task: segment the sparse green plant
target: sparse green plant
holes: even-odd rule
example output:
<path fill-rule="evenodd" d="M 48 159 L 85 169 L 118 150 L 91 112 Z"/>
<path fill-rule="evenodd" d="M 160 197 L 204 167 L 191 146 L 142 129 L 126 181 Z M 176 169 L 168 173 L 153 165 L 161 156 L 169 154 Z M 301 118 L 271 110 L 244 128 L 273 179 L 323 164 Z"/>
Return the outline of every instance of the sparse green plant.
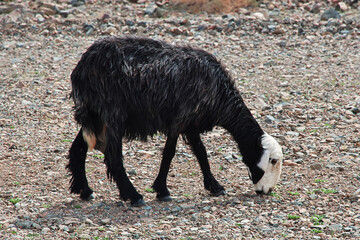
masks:
<path fill-rule="evenodd" d="M 191 197 L 193 195 L 189 194 L 184 194 L 183 196 L 187 197 Z"/>
<path fill-rule="evenodd" d="M 11 198 L 9 201 L 15 205 L 17 203 L 21 201 L 21 199 L 19 198 Z"/>
<path fill-rule="evenodd" d="M 220 165 L 219 170 L 224 170 L 225 169 L 222 165 L 221 167 Z"/>
<path fill-rule="evenodd" d="M 14 230 L 10 233 L 15 234 L 16 234 L 18 233 Z"/>
<path fill-rule="evenodd" d="M 29 233 L 27 236 L 31 238 L 34 238 L 39 236 L 39 234 L 37 233 Z"/>
<path fill-rule="evenodd" d="M 324 221 L 322 220 L 327 216 L 323 215 L 314 214 L 311 218 L 311 221 L 314 222 L 314 225 L 322 225 L 320 224 Z M 316 223 L 318 224 L 315 224 Z"/>
<path fill-rule="evenodd" d="M 43 206 L 45 208 L 50 208 L 51 205 L 47 204 L 44 203 Z"/>
<path fill-rule="evenodd" d="M 78 209 L 83 207 L 80 206 L 82 205 L 76 204 L 78 205 L 73 206 Z"/>
<path fill-rule="evenodd" d="M 289 194 L 292 195 L 296 195 L 296 196 L 300 195 L 299 192 L 294 192 L 290 191 Z"/>
<path fill-rule="evenodd" d="M 64 143 L 67 142 L 72 142 L 72 140 L 70 139 L 63 139 L 60 141 Z"/>
<path fill-rule="evenodd" d="M 100 231 L 105 231 L 105 228 L 101 226 L 97 229 Z"/>
<path fill-rule="evenodd" d="M 288 217 L 288 219 L 292 220 L 296 220 L 301 218 L 300 217 L 299 215 L 293 215 L 289 214 Z"/>
<path fill-rule="evenodd" d="M 146 188 L 145 191 L 150 193 L 154 193 L 156 191 L 152 188 Z"/>
<path fill-rule="evenodd" d="M 192 172 L 191 175 L 192 176 L 194 176 L 198 174 L 196 172 Z"/>
<path fill-rule="evenodd" d="M 314 179 L 315 183 L 323 183 L 327 182 L 327 180 L 319 179 L 315 179 L 315 181 Z"/>
<path fill-rule="evenodd" d="M 337 193 L 337 191 L 333 189 L 314 189 L 311 191 L 307 191 L 308 194 L 321 193 L 329 194 L 332 193 Z"/>
<path fill-rule="evenodd" d="M 270 195 L 270 196 L 280 198 L 281 197 L 278 193 L 274 192 L 269 193 L 267 194 Z"/>
<path fill-rule="evenodd" d="M 93 155 L 95 158 L 104 159 L 104 155 L 102 154 L 95 154 Z"/>
<path fill-rule="evenodd" d="M 319 234 L 317 233 L 321 233 L 324 231 L 317 229 L 312 229 L 311 232 L 314 233 Z"/>
<path fill-rule="evenodd" d="M 236 226 L 241 227 L 243 226 L 239 223 L 235 223 Z"/>

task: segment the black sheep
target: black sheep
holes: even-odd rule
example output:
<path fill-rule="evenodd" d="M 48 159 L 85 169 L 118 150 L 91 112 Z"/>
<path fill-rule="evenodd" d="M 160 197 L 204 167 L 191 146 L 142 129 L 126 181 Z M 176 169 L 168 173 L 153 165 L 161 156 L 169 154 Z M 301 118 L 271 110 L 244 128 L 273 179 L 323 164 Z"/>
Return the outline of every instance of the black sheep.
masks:
<path fill-rule="evenodd" d="M 212 175 L 207 157 L 206 150 L 200 137 L 200 133 L 212 130 L 214 126 L 221 126 L 230 132 L 238 144 L 244 162 L 248 168 L 250 177 L 255 185 L 255 190 L 259 193 L 268 193 L 276 184 L 280 176 L 282 163 L 282 151 L 276 140 L 262 130 L 244 103 L 230 76 L 218 60 L 208 52 L 190 47 L 173 46 L 164 42 L 145 38 L 127 37 L 108 37 L 95 42 L 84 54 L 71 75 L 72 90 L 71 95 L 74 101 L 75 119 L 82 127 L 70 148 L 68 168 L 72 175 L 70 188 L 72 193 L 80 193 L 81 199 L 91 199 L 93 191 L 89 188 L 85 173 L 85 160 L 87 151 L 96 148 L 104 153 L 108 177 L 114 179 L 124 201 L 130 199 L 133 206 L 144 205 L 143 198 L 132 185 L 123 166 L 122 145 L 122 138 L 146 140 L 148 136 L 161 132 L 167 136 L 159 173 L 152 187 L 157 193 L 157 199 L 165 201 L 171 200 L 166 181 L 171 161 L 174 156 L 177 140 L 180 134 L 186 138 L 198 160 L 203 174 L 205 188 L 215 195 L 224 195 L 224 189 Z"/>

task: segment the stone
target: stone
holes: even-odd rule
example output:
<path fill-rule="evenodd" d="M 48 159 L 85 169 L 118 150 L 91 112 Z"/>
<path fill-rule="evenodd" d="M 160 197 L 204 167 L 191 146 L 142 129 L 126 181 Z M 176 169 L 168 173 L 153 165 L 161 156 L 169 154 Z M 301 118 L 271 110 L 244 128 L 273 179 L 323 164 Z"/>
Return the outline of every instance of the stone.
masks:
<path fill-rule="evenodd" d="M 340 14 L 333 8 L 331 8 L 327 10 L 322 14 L 321 19 L 322 20 L 326 21 L 332 18 L 340 18 Z"/>
<path fill-rule="evenodd" d="M 338 6 L 338 8 L 342 11 L 347 11 L 348 9 L 348 7 L 346 3 L 344 2 L 339 2 L 337 6 Z"/>
<path fill-rule="evenodd" d="M 256 12 L 251 15 L 253 16 L 257 19 L 265 21 L 266 19 L 263 13 L 259 12 Z"/>
<path fill-rule="evenodd" d="M 321 170 L 323 168 L 322 164 L 316 163 L 311 165 L 310 164 L 310 169 L 313 170 Z"/>
<path fill-rule="evenodd" d="M 335 231 L 338 231 L 342 230 L 343 227 L 342 224 L 332 224 L 334 225 L 329 225 L 328 228 L 329 230 L 337 232 Z"/>
<path fill-rule="evenodd" d="M 100 221 L 102 225 L 106 225 L 110 223 L 111 221 L 112 220 L 108 218 L 106 219 L 101 219 Z"/>

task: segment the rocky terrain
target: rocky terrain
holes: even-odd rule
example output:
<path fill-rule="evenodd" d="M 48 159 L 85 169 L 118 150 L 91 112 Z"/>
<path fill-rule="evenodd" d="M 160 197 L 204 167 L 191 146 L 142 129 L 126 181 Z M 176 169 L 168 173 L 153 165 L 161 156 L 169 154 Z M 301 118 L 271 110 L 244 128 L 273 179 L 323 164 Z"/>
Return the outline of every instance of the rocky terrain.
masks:
<path fill-rule="evenodd" d="M 0 1 L 0 239 L 360 239 L 360 158 L 360 4 L 355 1 L 262 1 L 256 8 L 240 9 L 234 13 L 212 14 L 203 13 L 191 14 L 170 6 L 167 1 L 152 2 L 144 0 L 129 2 L 120 0 L 104 1 L 89 0 L 25 1 Z M 87 176 L 97 198 L 86 203 L 68 191 L 70 176 L 65 169 L 67 152 L 79 129 L 73 118 L 69 76 L 82 54 L 93 41 L 106 35 L 138 35 L 202 48 L 217 56 L 231 73 L 246 103 L 264 130 L 273 135 L 282 145 L 285 159 L 281 181 L 271 195 L 260 196 L 256 195 L 235 143 L 229 134 L 219 127 L 203 136 L 214 175 L 227 190 L 227 196 L 213 197 L 204 189 L 200 169 L 189 147 L 181 139 L 171 169 L 168 184 L 174 201 L 163 203 L 157 201 L 151 187 L 159 167 L 165 136 L 157 135 L 145 142 L 124 142 L 125 166 L 132 181 L 147 202 L 147 206 L 135 208 L 120 200 L 116 186 L 107 179 L 102 153 L 94 151 L 88 154 Z"/>

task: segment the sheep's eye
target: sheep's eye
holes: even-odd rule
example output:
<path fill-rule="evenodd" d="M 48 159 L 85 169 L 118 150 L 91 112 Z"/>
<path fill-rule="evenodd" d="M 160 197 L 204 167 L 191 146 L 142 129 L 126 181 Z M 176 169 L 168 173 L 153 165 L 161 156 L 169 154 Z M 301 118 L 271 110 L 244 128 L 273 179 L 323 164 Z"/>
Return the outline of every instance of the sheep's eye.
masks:
<path fill-rule="evenodd" d="M 271 158 L 269 159 L 271 164 L 275 165 L 276 164 L 278 160 L 276 159 Z"/>

